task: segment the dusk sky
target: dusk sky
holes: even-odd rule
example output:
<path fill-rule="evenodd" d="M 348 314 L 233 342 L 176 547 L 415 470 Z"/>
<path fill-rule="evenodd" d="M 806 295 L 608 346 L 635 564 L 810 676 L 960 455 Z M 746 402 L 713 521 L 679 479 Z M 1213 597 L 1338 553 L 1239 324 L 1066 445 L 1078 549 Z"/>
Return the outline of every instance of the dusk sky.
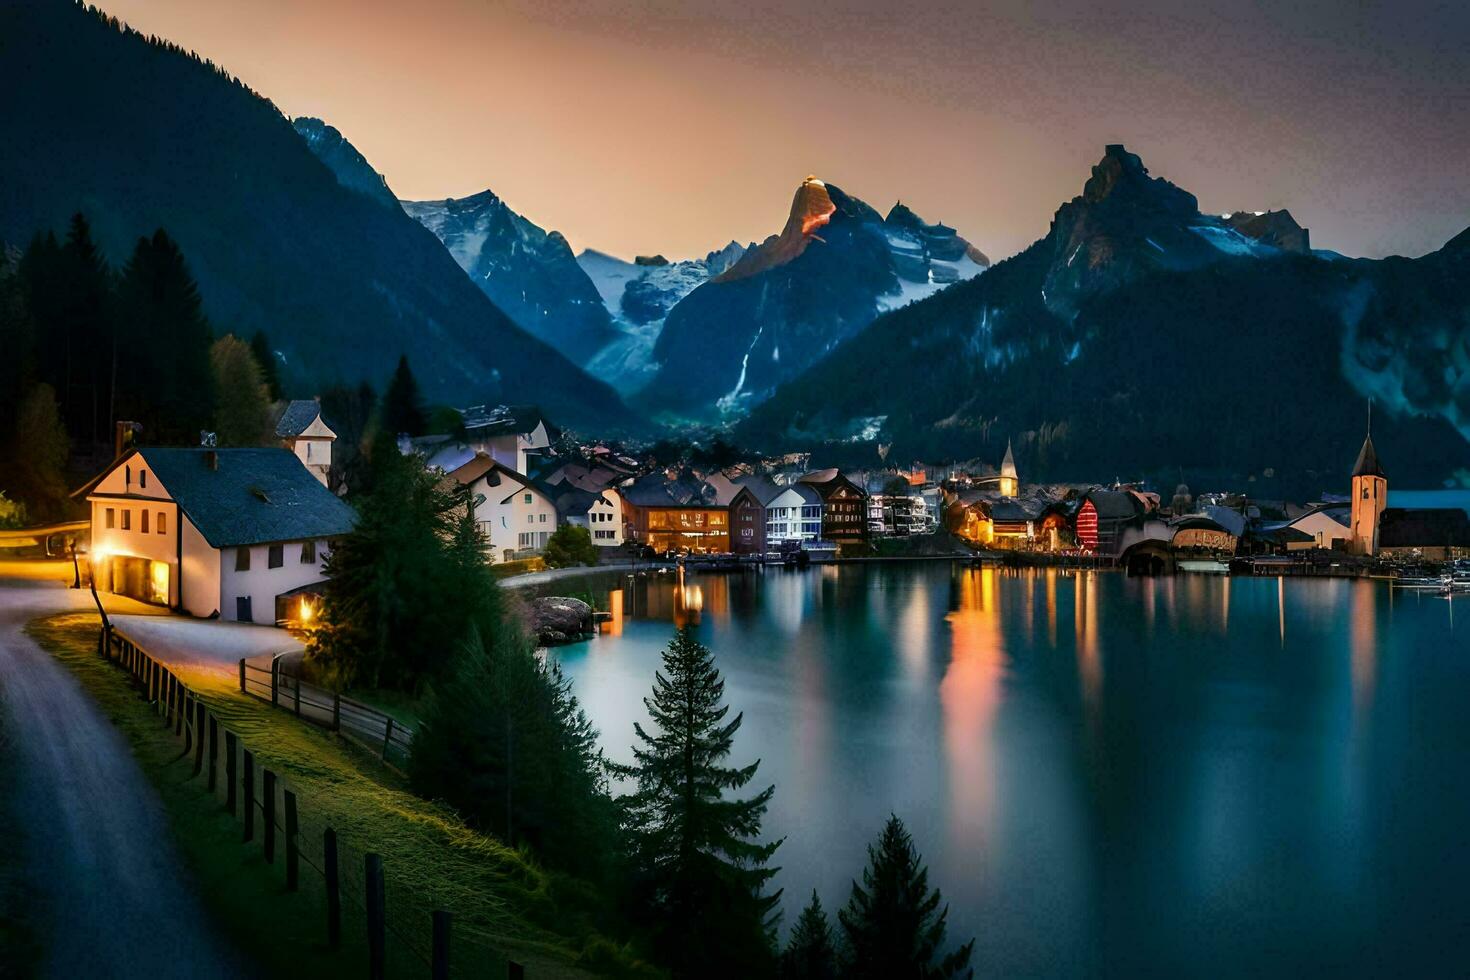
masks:
<path fill-rule="evenodd" d="M 103 0 L 109 13 L 212 58 L 291 115 L 317 115 L 342 130 L 405 199 L 463 196 L 489 188 L 537 224 L 562 231 L 576 248 L 685 257 L 777 232 L 797 183 L 813 172 L 885 212 L 899 197 L 928 220 L 950 223 L 995 259 L 1010 255 L 1043 234 L 1056 205 L 1076 194 L 1107 142 L 1123 142 L 1157 174 L 1197 194 L 1203 211 L 1289 207 L 1318 246 L 1356 255 L 1417 254 L 1436 249 L 1470 222 L 1470 3 L 1417 1 L 1392 4 L 1099 2 L 916 5 L 854 0 L 796 4 L 683 0 L 650 3 L 331 0 Z"/>

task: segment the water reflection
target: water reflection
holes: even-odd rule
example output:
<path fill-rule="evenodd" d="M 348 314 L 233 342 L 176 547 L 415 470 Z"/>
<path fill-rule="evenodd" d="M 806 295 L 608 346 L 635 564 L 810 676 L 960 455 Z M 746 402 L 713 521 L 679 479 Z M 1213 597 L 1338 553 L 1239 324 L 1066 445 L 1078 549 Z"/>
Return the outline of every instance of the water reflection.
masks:
<path fill-rule="evenodd" d="M 790 920 L 814 887 L 827 905 L 841 904 L 870 839 L 891 810 L 905 817 L 949 903 L 954 934 L 977 935 L 976 974 L 1004 976 L 1456 973 L 1435 956 L 1454 950 L 1470 914 L 1463 829 L 1470 812 L 1470 713 L 1464 710 L 1470 660 L 1454 642 L 1452 602 L 1393 594 L 1377 582 L 1196 577 L 1147 581 L 1094 571 L 972 569 L 934 563 L 840 567 L 726 576 L 618 578 L 607 593 L 612 619 L 598 640 L 557 651 L 612 758 L 624 759 L 662 648 L 675 624 L 691 621 L 725 673 L 730 704 L 746 714 L 733 762 L 762 760 L 758 781 L 778 786 L 766 827 L 789 840 L 779 855 Z"/>

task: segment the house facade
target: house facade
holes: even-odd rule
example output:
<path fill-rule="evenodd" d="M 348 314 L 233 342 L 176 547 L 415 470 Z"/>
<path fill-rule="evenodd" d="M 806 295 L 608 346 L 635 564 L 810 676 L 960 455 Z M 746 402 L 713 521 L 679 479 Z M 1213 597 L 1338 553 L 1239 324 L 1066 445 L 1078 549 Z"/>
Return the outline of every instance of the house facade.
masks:
<path fill-rule="evenodd" d="M 197 616 L 244 622 L 272 623 L 293 618 L 323 579 L 322 567 L 334 539 L 351 531 L 356 513 L 326 489 L 293 452 L 283 448 L 208 449 L 146 447 L 129 450 L 74 495 L 86 497 L 92 513 L 91 566 L 97 588 Z"/>
<path fill-rule="evenodd" d="M 291 450 L 308 470 L 326 487 L 329 483 L 333 444 L 337 436 L 322 418 L 319 402 L 308 399 L 289 402 L 276 424 L 276 434 L 286 448 Z"/>
<path fill-rule="evenodd" d="M 555 497 L 560 522 L 586 528 L 595 546 L 612 548 L 620 546 L 625 542 L 623 498 L 613 489 L 609 488 L 598 493 L 569 486 Z"/>
<path fill-rule="evenodd" d="M 798 483 L 784 488 L 765 505 L 765 536 L 768 547 L 778 543 L 815 541 L 822 538 L 823 501 L 819 493 L 811 486 Z"/>
<path fill-rule="evenodd" d="M 806 473 L 798 482 L 811 486 L 821 496 L 823 504 L 822 538 L 842 544 L 856 544 L 866 540 L 868 523 L 867 504 L 863 490 L 835 468 Z"/>
<path fill-rule="evenodd" d="M 540 553 L 559 524 L 557 505 L 549 492 L 534 481 L 484 453 L 478 453 L 473 459 L 450 472 L 449 477 L 468 489 L 475 519 L 488 539 L 488 556 L 491 562 L 514 560 Z"/>

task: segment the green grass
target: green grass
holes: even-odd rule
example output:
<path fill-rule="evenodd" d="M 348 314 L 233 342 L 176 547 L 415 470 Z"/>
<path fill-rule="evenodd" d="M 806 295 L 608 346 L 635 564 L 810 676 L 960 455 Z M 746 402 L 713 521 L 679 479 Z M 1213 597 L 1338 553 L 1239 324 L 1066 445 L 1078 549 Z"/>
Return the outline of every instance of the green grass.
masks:
<path fill-rule="evenodd" d="M 214 715 L 255 754 L 257 767 L 272 769 L 299 800 L 303 860 L 301 893 L 285 892 L 282 856 L 275 867 L 263 862 L 259 844 L 240 845 L 240 827 L 178 756 L 182 747 L 134 691 L 126 672 L 96 657 L 97 617 L 74 613 L 33 621 L 28 631 L 77 677 L 133 744 L 135 754 L 160 791 L 184 853 L 199 880 L 204 899 L 242 947 L 258 953 L 271 974 L 361 975 L 366 971 L 361 916 L 348 897 L 362 895 L 362 854 L 382 854 L 387 882 L 390 956 L 399 956 L 393 975 L 427 975 L 412 949 L 428 953 L 431 908 L 452 912 L 456 975 L 497 976 L 503 954 L 523 963 L 533 979 L 588 976 L 578 961 L 613 975 L 649 975 L 626 950 L 598 937 L 595 923 L 605 915 L 585 885 L 542 870 L 530 856 L 466 826 L 451 810 L 414 796 L 396 775 L 350 743 L 238 692 L 230 678 L 200 669 L 179 669 L 180 678 L 203 698 Z M 345 948 L 337 953 L 324 947 L 324 900 L 318 876 L 305 862 L 320 866 L 321 832 L 330 826 L 340 837 Z"/>

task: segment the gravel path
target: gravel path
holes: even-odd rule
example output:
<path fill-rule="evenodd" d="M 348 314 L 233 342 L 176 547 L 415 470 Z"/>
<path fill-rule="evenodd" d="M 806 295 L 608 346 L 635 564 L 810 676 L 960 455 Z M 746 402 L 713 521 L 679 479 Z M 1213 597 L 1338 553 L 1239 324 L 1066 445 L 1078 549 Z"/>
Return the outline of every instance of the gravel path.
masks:
<path fill-rule="evenodd" d="M 196 978 L 245 976 L 247 972 L 239 956 L 218 937 L 188 879 L 172 841 L 161 802 L 132 757 L 128 745 L 70 674 L 23 633 L 24 624 L 37 616 L 91 606 L 90 594 L 40 583 L 0 583 L 0 710 L 5 710 L 17 769 L 16 810 L 27 823 L 29 863 L 48 916 L 51 935 L 43 935 L 42 977 Z"/>

